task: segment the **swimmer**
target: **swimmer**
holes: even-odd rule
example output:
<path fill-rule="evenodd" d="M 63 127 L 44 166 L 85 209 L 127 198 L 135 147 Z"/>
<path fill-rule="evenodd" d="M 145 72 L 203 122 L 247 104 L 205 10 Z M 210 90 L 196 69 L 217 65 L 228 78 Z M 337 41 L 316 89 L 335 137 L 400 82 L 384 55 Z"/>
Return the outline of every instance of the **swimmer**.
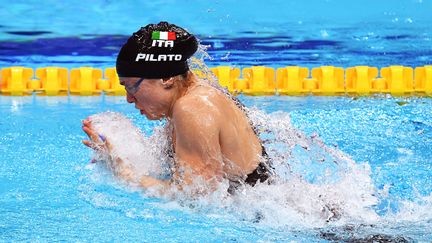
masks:
<path fill-rule="evenodd" d="M 165 190 L 174 186 L 180 189 L 193 183 L 194 178 L 201 177 L 208 183 L 209 188 L 213 188 L 224 179 L 229 180 L 230 184 L 228 191 L 232 194 L 240 185 L 247 184 L 253 186 L 258 182 L 267 181 L 271 173 L 269 169 L 266 152 L 240 103 L 229 97 L 219 90 L 202 81 L 190 71 L 187 61 L 198 49 L 198 41 L 194 36 L 178 26 L 163 21 L 158 24 L 150 24 L 135 32 L 122 47 L 117 58 L 116 67 L 120 82 L 125 87 L 127 102 L 131 104 L 150 120 L 157 120 L 166 119 L 171 134 L 174 163 L 172 176 L 170 180 L 160 180 L 146 175 L 139 179 L 139 183 L 143 188 L 156 187 Z M 86 119 L 83 123 L 83 130 L 88 136 L 90 140 L 82 140 L 84 144 L 92 149 L 110 151 L 109 139 L 96 133 L 92 127 L 91 120 Z M 115 158 L 115 161 L 121 169 L 119 175 L 126 180 L 132 180 L 134 172 L 128 167 L 122 168 L 121 158 Z"/>

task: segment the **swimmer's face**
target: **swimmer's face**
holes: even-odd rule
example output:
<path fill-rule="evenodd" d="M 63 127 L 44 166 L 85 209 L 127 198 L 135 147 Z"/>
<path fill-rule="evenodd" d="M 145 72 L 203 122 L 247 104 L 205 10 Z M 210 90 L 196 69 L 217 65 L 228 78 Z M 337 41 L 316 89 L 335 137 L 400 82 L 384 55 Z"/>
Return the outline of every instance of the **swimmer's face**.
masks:
<path fill-rule="evenodd" d="M 125 86 L 127 94 L 126 98 L 128 103 L 134 103 L 136 109 L 140 110 L 141 114 L 146 116 L 150 120 L 159 120 L 167 116 L 171 106 L 172 96 L 172 91 L 166 87 L 172 85 L 170 80 L 156 79 L 145 79 L 137 77 L 120 77 L 120 84 Z"/>

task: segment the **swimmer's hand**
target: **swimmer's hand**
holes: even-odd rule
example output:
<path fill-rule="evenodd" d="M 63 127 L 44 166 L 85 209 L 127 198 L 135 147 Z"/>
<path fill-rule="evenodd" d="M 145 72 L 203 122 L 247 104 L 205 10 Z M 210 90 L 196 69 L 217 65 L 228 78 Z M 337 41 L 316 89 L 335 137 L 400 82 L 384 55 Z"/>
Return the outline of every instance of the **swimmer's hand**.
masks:
<path fill-rule="evenodd" d="M 83 123 L 82 129 L 87 135 L 89 139 L 90 140 L 82 140 L 82 143 L 88 147 L 100 153 L 102 152 L 109 153 L 113 150 L 109 142 L 106 138 L 106 137 L 102 135 L 97 133 L 92 127 L 91 122 L 89 119 L 85 119 L 82 123 Z"/>
<path fill-rule="evenodd" d="M 82 140 L 82 143 L 96 152 L 101 154 L 105 154 L 109 156 L 106 161 L 116 174 L 123 179 L 127 181 L 134 181 L 135 175 L 130 166 L 126 165 L 121 158 L 117 157 L 112 154 L 113 150 L 112 146 L 106 137 L 102 135 L 97 133 L 93 128 L 90 120 L 87 119 L 82 122 L 83 124 L 82 129 L 88 135 L 89 140 Z M 94 160 L 91 161 L 94 162 Z"/>
<path fill-rule="evenodd" d="M 82 143 L 93 150 L 98 153 L 105 153 L 109 155 L 109 163 L 112 167 L 115 174 L 126 181 L 137 183 L 142 187 L 147 189 L 153 187 L 159 189 L 161 192 L 167 189 L 170 185 L 170 181 L 161 180 L 154 178 L 150 176 L 143 176 L 137 179 L 133 170 L 127 165 L 123 162 L 121 158 L 112 155 L 113 149 L 107 138 L 102 135 L 97 133 L 92 126 L 91 121 L 88 119 L 82 121 L 83 124 L 82 129 L 88 136 L 89 140 L 82 140 Z"/>
<path fill-rule="evenodd" d="M 150 176 L 141 176 L 139 184 L 144 188 L 148 188 L 157 186 L 161 186 L 164 187 L 164 188 L 169 186 L 169 183 L 170 182 L 157 179 Z"/>

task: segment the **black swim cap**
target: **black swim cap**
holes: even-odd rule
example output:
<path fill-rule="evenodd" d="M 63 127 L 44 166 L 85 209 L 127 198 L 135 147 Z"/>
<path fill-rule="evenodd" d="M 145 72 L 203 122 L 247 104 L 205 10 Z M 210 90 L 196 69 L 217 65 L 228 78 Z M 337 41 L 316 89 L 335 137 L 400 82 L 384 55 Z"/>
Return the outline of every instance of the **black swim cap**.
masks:
<path fill-rule="evenodd" d="M 144 27 L 133 34 L 123 46 L 120 51 L 117 58 L 116 65 L 117 72 L 119 77 L 126 77 L 159 78 L 167 78 L 186 73 L 189 69 L 187 61 L 196 51 L 198 47 L 198 42 L 196 38 L 185 30 L 175 25 L 163 21 L 158 24 L 150 24 Z"/>

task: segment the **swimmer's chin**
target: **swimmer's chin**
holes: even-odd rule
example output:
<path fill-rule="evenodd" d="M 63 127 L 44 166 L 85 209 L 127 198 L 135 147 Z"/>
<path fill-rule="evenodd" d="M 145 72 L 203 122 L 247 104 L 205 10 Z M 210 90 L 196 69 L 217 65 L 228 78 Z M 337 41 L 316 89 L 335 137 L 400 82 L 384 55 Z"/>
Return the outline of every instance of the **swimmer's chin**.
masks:
<path fill-rule="evenodd" d="M 164 118 L 164 116 L 162 115 L 148 114 L 146 113 L 142 110 L 140 110 L 141 115 L 147 116 L 145 117 L 149 120 L 160 120 Z"/>

